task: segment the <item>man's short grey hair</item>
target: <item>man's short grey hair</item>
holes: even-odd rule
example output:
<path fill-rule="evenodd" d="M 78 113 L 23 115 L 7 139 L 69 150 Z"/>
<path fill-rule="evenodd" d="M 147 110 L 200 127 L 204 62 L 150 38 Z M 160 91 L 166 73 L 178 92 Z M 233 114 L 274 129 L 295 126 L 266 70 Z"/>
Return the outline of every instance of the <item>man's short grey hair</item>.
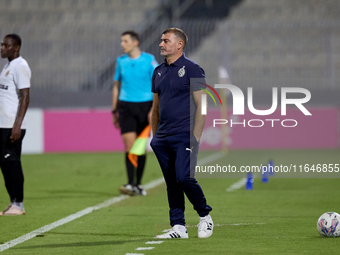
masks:
<path fill-rule="evenodd" d="M 181 39 L 184 43 L 183 48 L 184 49 L 188 41 L 188 38 L 184 31 L 178 28 L 170 28 L 166 29 L 163 33 L 163 34 L 172 33 L 177 37 Z"/>

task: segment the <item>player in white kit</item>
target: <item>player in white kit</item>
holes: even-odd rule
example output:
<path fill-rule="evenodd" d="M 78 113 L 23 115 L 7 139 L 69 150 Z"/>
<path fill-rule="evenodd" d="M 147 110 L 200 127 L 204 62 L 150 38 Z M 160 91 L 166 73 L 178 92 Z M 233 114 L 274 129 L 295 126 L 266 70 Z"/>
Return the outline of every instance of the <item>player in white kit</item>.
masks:
<path fill-rule="evenodd" d="M 20 56 L 21 38 L 15 34 L 9 34 L 4 37 L 1 43 L 1 58 L 7 58 L 9 62 L 4 67 L 0 74 L 0 165 L 4 178 L 6 188 L 10 197 L 10 205 L 4 211 L 0 212 L 0 215 L 21 215 L 25 214 L 23 203 L 23 194 L 24 178 L 21 163 L 21 154 L 22 142 L 26 129 L 25 115 L 29 104 L 29 96 L 31 71 L 25 59 Z"/>

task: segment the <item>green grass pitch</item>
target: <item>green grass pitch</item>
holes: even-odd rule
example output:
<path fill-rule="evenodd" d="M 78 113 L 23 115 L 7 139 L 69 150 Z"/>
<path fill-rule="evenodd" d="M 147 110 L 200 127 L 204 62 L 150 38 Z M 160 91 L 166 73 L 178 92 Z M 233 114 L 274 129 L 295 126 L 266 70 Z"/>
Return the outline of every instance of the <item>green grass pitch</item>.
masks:
<path fill-rule="evenodd" d="M 4 254 L 82 254 L 117 254 L 136 253 L 148 255 L 163 254 L 320 254 L 326 251 L 330 254 L 339 254 L 340 238 L 321 238 L 316 229 L 316 223 L 319 216 L 326 211 L 335 211 L 340 213 L 340 198 L 339 194 L 340 178 L 270 178 L 268 183 L 262 183 L 260 178 L 254 180 L 254 190 L 248 191 L 243 188 L 227 193 L 226 189 L 240 179 L 224 178 L 199 178 L 199 182 L 205 193 L 209 205 L 213 207 L 212 215 L 215 225 L 213 237 L 206 239 L 197 239 L 197 231 L 198 217 L 191 204 L 186 200 L 186 218 L 189 236 L 188 240 L 166 240 L 160 244 L 144 244 L 148 241 L 152 241 L 154 236 L 169 228 L 168 209 L 165 184 L 160 185 L 148 191 L 148 197 L 132 197 L 110 206 L 93 212 L 2 252 Z M 4 243 L 91 206 L 96 205 L 114 196 L 119 196 L 118 187 L 126 182 L 126 176 L 124 168 L 124 155 L 120 153 L 99 153 L 87 154 L 61 154 L 23 155 L 22 160 L 25 176 L 25 202 L 26 215 L 17 217 L 0 217 L 0 243 Z M 270 158 L 277 162 L 285 164 L 295 164 L 312 162 L 319 163 L 340 163 L 339 150 L 322 150 L 300 151 L 280 150 L 282 151 L 232 151 L 223 159 L 233 164 L 251 165 Z M 147 167 L 143 182 L 147 183 L 162 176 L 155 156 L 150 152 L 147 161 Z M 9 202 L 2 178 L 0 178 L 0 210 L 5 209 Z M 151 250 L 137 251 L 137 247 L 155 247 Z M 199 158 L 203 158 L 215 152 L 201 152 Z"/>

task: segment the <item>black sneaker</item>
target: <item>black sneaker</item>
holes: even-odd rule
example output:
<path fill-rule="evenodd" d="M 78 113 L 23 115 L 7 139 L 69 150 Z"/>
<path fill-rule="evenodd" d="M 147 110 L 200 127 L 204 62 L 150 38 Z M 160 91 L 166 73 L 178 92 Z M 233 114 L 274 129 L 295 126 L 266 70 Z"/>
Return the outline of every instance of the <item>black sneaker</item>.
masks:
<path fill-rule="evenodd" d="M 126 185 L 119 187 L 119 191 L 121 194 L 133 196 L 136 195 L 135 188 L 135 187 L 130 184 L 126 184 Z"/>
<path fill-rule="evenodd" d="M 147 195 L 147 192 L 143 189 L 141 185 L 138 185 L 134 187 L 134 190 L 136 195 L 145 196 Z"/>

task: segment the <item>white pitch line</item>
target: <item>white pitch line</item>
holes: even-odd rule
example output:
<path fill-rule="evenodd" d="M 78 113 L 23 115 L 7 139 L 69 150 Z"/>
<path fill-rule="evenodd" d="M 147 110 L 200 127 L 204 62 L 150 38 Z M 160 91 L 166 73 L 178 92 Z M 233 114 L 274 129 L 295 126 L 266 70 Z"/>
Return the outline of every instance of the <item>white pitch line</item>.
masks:
<path fill-rule="evenodd" d="M 139 247 L 134 250 L 151 250 L 155 248 L 153 247 Z"/>
<path fill-rule="evenodd" d="M 124 255 L 143 255 L 145 254 L 137 253 L 127 253 Z"/>
<path fill-rule="evenodd" d="M 229 224 L 218 224 L 214 225 L 214 227 L 217 226 L 217 227 L 224 226 L 235 226 L 250 225 L 263 225 L 266 223 L 231 223 Z"/>
<path fill-rule="evenodd" d="M 165 241 L 149 241 L 144 244 L 160 244 L 164 242 Z"/>
<path fill-rule="evenodd" d="M 245 178 L 243 178 L 241 179 L 235 183 L 230 186 L 230 187 L 226 189 L 227 192 L 231 192 L 235 190 L 239 189 L 245 185 L 247 181 L 247 179 Z"/>
<path fill-rule="evenodd" d="M 219 159 L 226 155 L 222 152 L 219 152 L 215 153 L 202 159 L 197 162 L 197 165 L 204 165 L 218 159 Z"/>
<path fill-rule="evenodd" d="M 153 188 L 163 183 L 164 183 L 164 179 L 162 176 L 161 178 L 154 180 L 144 185 L 143 186 L 145 190 L 148 190 Z"/>
<path fill-rule="evenodd" d="M 50 224 L 42 227 L 29 233 L 0 245 L 0 252 L 1 252 L 26 241 L 33 238 L 38 235 L 42 234 L 62 225 L 63 225 L 92 212 L 109 206 L 116 203 L 129 198 L 131 196 L 125 195 L 120 196 L 112 198 L 92 207 L 89 207 L 74 214 L 68 216 L 64 218 Z M 151 189 L 159 185 L 164 182 L 164 178 L 160 178 L 144 185 L 145 190 Z"/>
<path fill-rule="evenodd" d="M 229 223 L 227 224 L 214 224 L 214 227 L 231 226 L 236 226 L 251 225 L 263 225 L 266 223 Z M 197 225 L 187 225 L 184 227 L 188 228 L 195 227 L 197 228 Z"/>

